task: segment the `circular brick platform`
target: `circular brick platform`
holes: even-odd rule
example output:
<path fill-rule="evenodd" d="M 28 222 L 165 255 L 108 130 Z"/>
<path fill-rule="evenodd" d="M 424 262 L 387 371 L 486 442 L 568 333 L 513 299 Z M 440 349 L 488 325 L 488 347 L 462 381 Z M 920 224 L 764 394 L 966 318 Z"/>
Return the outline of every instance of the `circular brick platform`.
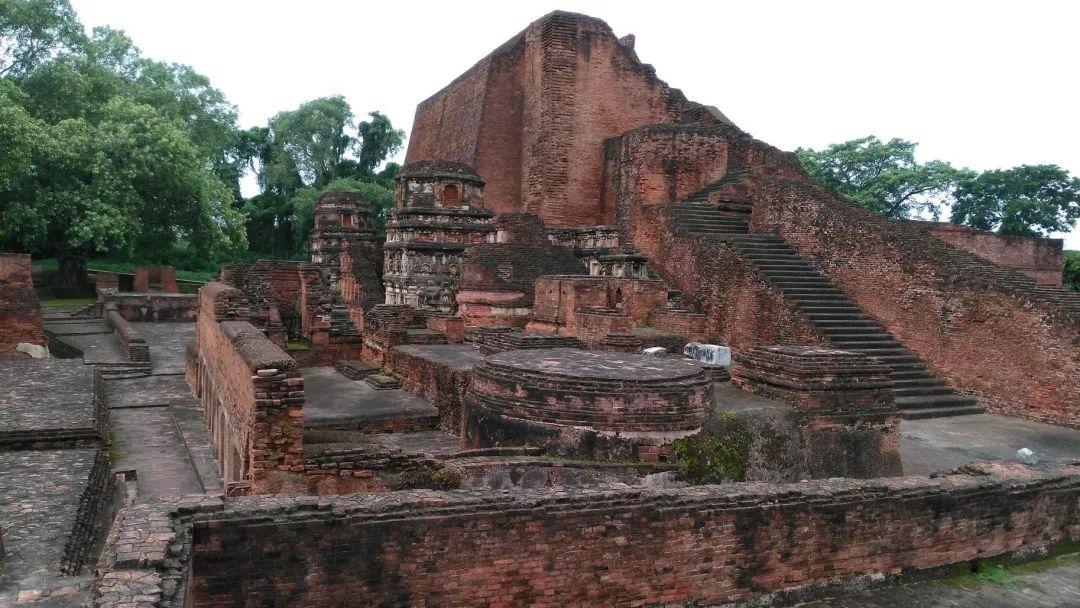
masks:
<path fill-rule="evenodd" d="M 466 400 L 465 442 L 472 447 L 535 445 L 552 453 L 570 457 L 609 460 L 663 460 L 670 455 L 670 444 L 676 439 L 697 433 L 712 406 L 712 383 L 700 365 L 683 360 L 608 352 L 560 348 L 510 351 L 489 356 L 475 367 Z"/>

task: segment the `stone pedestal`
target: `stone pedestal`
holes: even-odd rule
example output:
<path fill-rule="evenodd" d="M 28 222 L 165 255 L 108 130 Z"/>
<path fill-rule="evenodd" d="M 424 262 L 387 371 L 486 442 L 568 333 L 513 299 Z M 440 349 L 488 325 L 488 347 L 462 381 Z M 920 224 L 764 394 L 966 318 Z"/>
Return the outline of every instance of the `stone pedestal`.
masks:
<path fill-rule="evenodd" d="M 748 392 L 761 394 L 792 404 L 799 414 L 799 424 L 803 439 L 807 470 L 813 478 L 842 477 L 864 478 L 902 475 L 900 453 L 899 418 L 890 389 L 892 384 L 887 367 L 861 354 L 846 351 L 804 346 L 756 347 L 745 354 L 735 355 L 731 374 L 733 383 Z"/>
<path fill-rule="evenodd" d="M 699 433 L 713 402 L 712 383 L 699 366 L 685 360 L 562 348 L 539 350 L 520 350 L 488 356 L 476 366 L 466 398 L 465 443 L 470 447 L 537 446 L 551 454 L 574 458 L 653 461 L 673 459 L 673 441 Z"/>

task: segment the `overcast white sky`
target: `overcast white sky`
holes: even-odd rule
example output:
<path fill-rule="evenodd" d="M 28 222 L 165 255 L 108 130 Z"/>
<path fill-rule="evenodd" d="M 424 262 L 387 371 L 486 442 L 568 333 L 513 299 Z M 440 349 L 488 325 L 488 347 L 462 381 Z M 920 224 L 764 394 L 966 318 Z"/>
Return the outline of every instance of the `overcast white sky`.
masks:
<path fill-rule="evenodd" d="M 918 141 L 920 160 L 939 159 L 978 170 L 1053 162 L 1080 176 L 1080 92 L 1076 64 L 1080 56 L 1080 1 L 862 1 L 720 2 L 565 0 L 359 2 L 320 0 L 71 0 L 87 28 L 106 24 L 126 31 L 149 57 L 188 64 L 207 76 L 239 109 L 242 127 L 265 123 L 271 115 L 321 95 L 344 94 L 358 117 L 377 109 L 409 133 L 415 106 L 539 16 L 558 8 L 604 18 L 618 34 L 635 33 L 639 57 L 656 67 L 658 75 L 696 101 L 717 106 L 743 129 L 780 148 L 818 147 L 869 134 Z M 1080 249 L 1080 228 L 1066 237 L 1066 248 Z"/>

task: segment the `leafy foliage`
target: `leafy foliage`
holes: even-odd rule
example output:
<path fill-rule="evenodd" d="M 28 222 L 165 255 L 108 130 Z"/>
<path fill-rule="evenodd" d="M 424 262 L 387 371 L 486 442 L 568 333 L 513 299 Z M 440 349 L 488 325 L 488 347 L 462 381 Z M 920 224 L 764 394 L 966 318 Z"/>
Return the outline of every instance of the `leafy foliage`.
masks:
<path fill-rule="evenodd" d="M 1080 291 L 1080 250 L 1064 251 L 1064 263 L 1063 284 L 1064 288 Z"/>
<path fill-rule="evenodd" d="M 68 0 L 0 0 L 0 77 L 9 77 L 21 81 L 38 66 L 60 51 L 77 49 L 83 40 L 84 32 Z"/>
<path fill-rule="evenodd" d="M 914 157 L 916 143 L 894 138 L 885 143 L 874 135 L 833 145 L 823 150 L 799 149 L 796 153 L 805 170 L 817 182 L 833 189 L 861 206 L 891 218 L 911 217 L 922 211 L 936 218 L 944 205 L 950 201 L 950 195 L 958 180 L 970 173 L 965 170 L 958 170 L 941 161 L 933 161 L 923 164 L 917 162 Z"/>
<path fill-rule="evenodd" d="M 1050 232 L 1068 232 L 1080 217 L 1080 179 L 1069 176 L 1068 172 L 1055 165 L 1024 165 L 1006 170 L 992 170 L 961 180 L 956 191 L 956 201 L 952 208 L 952 222 L 986 230 L 995 230 L 1003 234 L 1033 236 L 1046 236 Z"/>
<path fill-rule="evenodd" d="M 190 67 L 147 60 L 122 32 L 100 27 L 86 37 L 67 0 L 0 0 L 0 74 L 0 138 L 7 144 L 0 148 L 0 246 L 59 257 L 61 284 L 80 282 L 87 257 L 93 254 L 162 250 L 188 245 L 207 258 L 246 246 L 243 218 L 236 205 L 241 158 L 237 153 L 236 111 L 218 90 Z"/>
<path fill-rule="evenodd" d="M 722 432 L 716 433 L 705 431 L 691 437 L 676 440 L 674 445 L 680 476 L 691 483 L 716 483 L 724 481 L 744 481 L 749 463 L 750 440 L 739 424 L 727 424 Z"/>
<path fill-rule="evenodd" d="M 276 255 L 306 251 L 308 237 L 313 227 L 314 201 L 329 189 L 359 192 L 372 203 L 376 228 L 381 231 L 393 199 L 393 179 L 400 167 L 395 163 L 389 163 L 379 172 L 374 171 L 390 155 L 400 150 L 404 136 L 402 131 L 393 128 L 388 118 L 379 112 L 370 112 L 370 120 L 353 125 L 353 114 L 349 105 L 340 95 L 312 100 L 293 110 L 281 112 L 274 116 L 266 129 L 252 129 L 245 133 L 243 141 L 246 158 L 259 161 L 258 181 L 263 191 L 245 203 L 244 210 L 248 217 L 248 238 L 255 247 Z"/>

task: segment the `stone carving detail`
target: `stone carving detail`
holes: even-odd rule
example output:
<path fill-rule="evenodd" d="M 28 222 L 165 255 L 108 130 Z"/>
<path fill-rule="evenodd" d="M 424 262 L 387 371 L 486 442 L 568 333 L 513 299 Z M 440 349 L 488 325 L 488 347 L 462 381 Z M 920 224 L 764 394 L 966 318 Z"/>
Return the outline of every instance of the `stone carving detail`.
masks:
<path fill-rule="evenodd" d="M 445 161 L 420 161 L 404 166 L 397 178 L 396 200 L 387 225 L 384 284 L 387 304 L 408 304 L 422 309 L 451 313 L 457 310 L 456 300 L 462 255 L 469 246 L 494 239 L 493 213 L 483 207 L 483 182 L 469 165 Z"/>

